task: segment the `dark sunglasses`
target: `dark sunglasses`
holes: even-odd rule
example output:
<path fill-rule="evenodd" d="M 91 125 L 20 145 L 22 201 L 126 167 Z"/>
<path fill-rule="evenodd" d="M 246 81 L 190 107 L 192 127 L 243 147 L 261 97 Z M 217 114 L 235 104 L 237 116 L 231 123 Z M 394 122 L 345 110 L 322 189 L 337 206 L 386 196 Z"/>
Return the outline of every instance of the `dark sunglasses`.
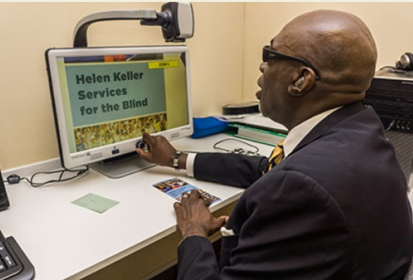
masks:
<path fill-rule="evenodd" d="M 310 68 L 314 71 L 316 80 L 318 80 L 320 79 L 318 75 L 312 66 L 305 60 L 297 57 L 284 54 L 281 53 L 273 50 L 268 46 L 264 46 L 263 50 L 262 57 L 263 62 L 267 62 L 270 60 L 284 59 L 285 60 L 293 60 L 298 61 L 302 63 L 306 66 Z"/>

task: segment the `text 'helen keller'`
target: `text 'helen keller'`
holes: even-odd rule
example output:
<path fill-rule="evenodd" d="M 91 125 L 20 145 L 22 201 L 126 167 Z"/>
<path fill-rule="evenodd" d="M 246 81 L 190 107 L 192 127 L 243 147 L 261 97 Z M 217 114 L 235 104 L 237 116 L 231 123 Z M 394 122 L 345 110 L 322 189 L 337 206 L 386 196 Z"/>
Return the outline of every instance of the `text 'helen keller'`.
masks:
<path fill-rule="evenodd" d="M 127 72 L 115 72 L 111 75 L 107 74 L 101 75 L 93 73 L 89 75 L 79 74 L 75 75 L 75 81 L 77 85 L 103 84 L 115 82 L 138 81 L 144 79 L 144 72 L 125 71 Z M 101 112 L 104 113 L 122 110 L 132 109 L 140 107 L 144 107 L 148 106 L 148 98 L 146 97 L 140 100 L 131 99 L 122 101 L 121 104 L 110 102 L 106 102 L 98 106 L 82 106 L 79 108 L 81 116 L 96 114 Z M 128 94 L 127 88 L 114 88 L 104 87 L 97 90 L 78 90 L 78 100 L 89 100 L 115 97 L 120 96 L 124 96 Z"/>

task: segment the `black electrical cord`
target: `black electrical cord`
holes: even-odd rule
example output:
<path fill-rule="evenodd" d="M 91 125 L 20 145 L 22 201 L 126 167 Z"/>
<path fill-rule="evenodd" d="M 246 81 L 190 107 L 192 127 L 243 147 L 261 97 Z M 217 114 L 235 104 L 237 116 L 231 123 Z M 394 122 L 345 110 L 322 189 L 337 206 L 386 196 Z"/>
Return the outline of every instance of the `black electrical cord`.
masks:
<path fill-rule="evenodd" d="M 47 184 L 54 183 L 58 183 L 68 181 L 77 178 L 82 175 L 86 173 L 89 169 L 89 168 L 88 164 L 82 169 L 69 169 L 65 168 L 57 170 L 45 172 L 38 172 L 33 174 L 30 178 L 24 177 L 20 177 L 19 175 L 15 174 L 8 176 L 5 182 L 7 182 L 10 184 L 16 184 L 20 182 L 22 180 L 26 180 L 33 187 L 38 187 L 43 186 Z M 39 183 L 34 181 L 35 177 L 39 175 L 49 175 L 52 174 L 59 174 L 58 179 L 49 180 L 44 182 L 39 182 Z M 74 173 L 76 174 L 69 176 L 71 177 L 63 178 L 63 176 L 68 173 Z"/>

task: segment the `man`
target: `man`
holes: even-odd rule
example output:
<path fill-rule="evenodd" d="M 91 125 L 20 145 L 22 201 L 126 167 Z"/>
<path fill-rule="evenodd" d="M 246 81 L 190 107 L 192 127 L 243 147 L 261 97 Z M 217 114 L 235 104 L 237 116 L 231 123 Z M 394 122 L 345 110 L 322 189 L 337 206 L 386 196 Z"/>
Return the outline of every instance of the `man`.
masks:
<path fill-rule="evenodd" d="M 271 168 L 266 167 L 269 159 L 230 154 L 202 153 L 195 155 L 180 154 L 179 167 L 193 169 L 195 178 L 246 188 L 227 221 L 225 217 L 213 218 L 204 202 L 195 191 L 175 205 L 178 228 L 184 238 L 178 249 L 178 279 L 344 279 L 403 279 L 408 269 L 412 255 L 412 229 L 406 182 L 394 154 L 394 149 L 386 139 L 380 121 L 372 108 L 363 106 L 361 102 L 374 74 L 377 54 L 374 41 L 367 27 L 359 18 L 344 12 L 322 10 L 304 14 L 289 22 L 263 51 L 263 62 L 260 66 L 261 76 L 257 82 L 261 89 L 257 94 L 262 114 L 286 126 L 290 131 L 284 143 L 284 160 Z M 144 138 L 149 147 L 149 151 L 136 150 L 145 160 L 172 167 L 176 150 L 162 137 L 152 137 L 146 134 Z M 219 263 L 217 262 L 211 245 L 206 237 L 223 226 L 223 239 Z"/>

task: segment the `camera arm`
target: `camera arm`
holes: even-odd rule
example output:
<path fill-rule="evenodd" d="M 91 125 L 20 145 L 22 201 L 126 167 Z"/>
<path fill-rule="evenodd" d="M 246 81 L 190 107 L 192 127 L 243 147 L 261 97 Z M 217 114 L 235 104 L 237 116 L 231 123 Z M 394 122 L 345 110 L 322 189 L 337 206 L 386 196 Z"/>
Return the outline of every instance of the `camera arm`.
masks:
<path fill-rule="evenodd" d="M 81 19 L 76 25 L 74 33 L 74 42 L 73 47 L 87 47 L 87 31 L 89 26 L 93 23 L 101 21 L 116 20 L 141 20 L 141 25 L 157 25 L 162 27 L 162 33 L 166 42 L 184 42 L 186 38 L 190 38 L 193 36 L 194 28 L 194 19 L 192 7 L 191 3 L 177 2 L 168 2 L 162 6 L 162 12 L 158 13 L 154 10 L 120 10 L 100 12 L 89 15 Z"/>
<path fill-rule="evenodd" d="M 79 21 L 75 28 L 74 35 L 74 42 L 73 47 L 87 47 L 87 31 L 89 26 L 93 23 L 101 21 L 118 20 L 157 20 L 157 12 L 154 10 L 117 10 L 115 11 L 110 11 L 100 12 L 89 15 L 85 17 Z"/>

